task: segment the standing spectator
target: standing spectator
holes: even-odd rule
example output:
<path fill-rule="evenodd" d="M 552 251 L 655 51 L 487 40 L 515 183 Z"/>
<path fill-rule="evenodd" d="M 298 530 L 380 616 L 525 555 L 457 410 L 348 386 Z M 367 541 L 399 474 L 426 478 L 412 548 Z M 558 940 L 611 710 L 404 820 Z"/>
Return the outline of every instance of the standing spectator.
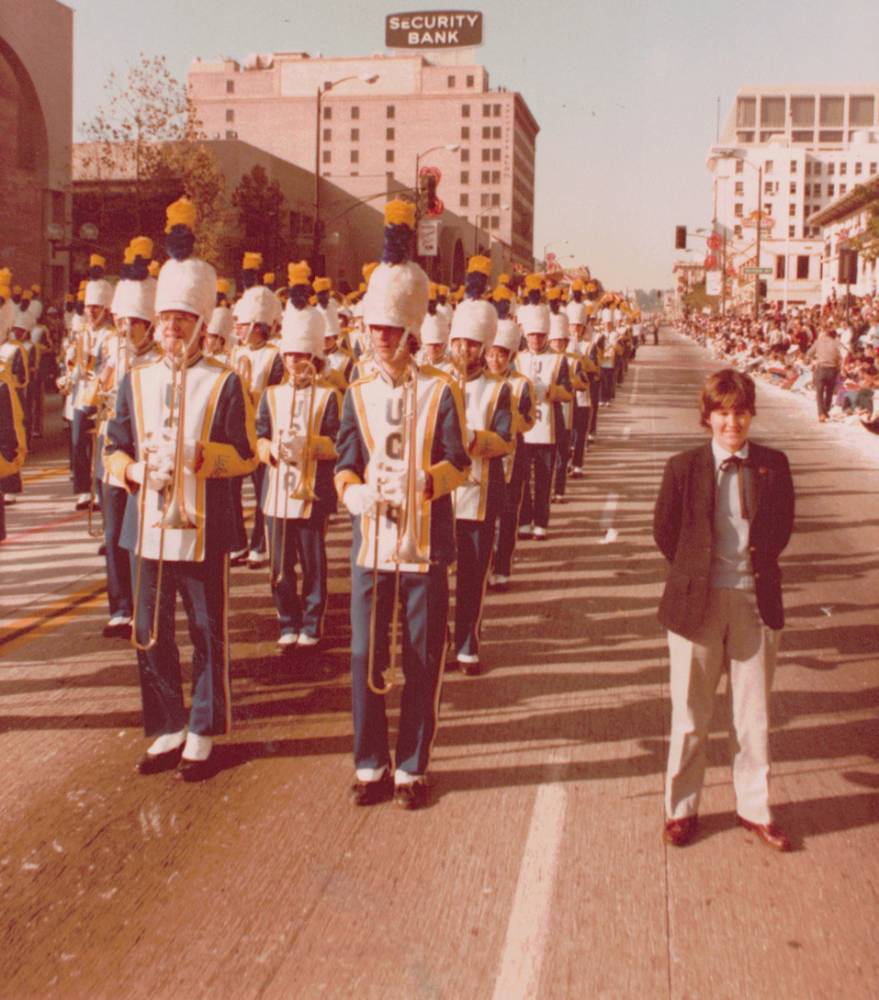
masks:
<path fill-rule="evenodd" d="M 815 361 L 814 385 L 815 383 L 819 422 L 826 422 L 832 402 L 834 389 L 840 370 L 842 359 L 842 354 L 835 329 L 829 326 L 823 329 L 809 353 L 809 357 Z"/>

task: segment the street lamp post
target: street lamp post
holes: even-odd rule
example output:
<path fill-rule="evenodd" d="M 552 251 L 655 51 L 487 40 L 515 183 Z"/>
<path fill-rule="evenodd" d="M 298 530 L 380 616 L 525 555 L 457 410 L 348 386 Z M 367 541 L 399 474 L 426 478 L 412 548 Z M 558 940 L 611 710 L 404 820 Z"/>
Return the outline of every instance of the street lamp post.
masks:
<path fill-rule="evenodd" d="M 314 212 L 312 242 L 312 266 L 315 272 L 318 268 L 321 239 L 320 214 L 321 206 L 321 159 L 322 99 L 324 94 L 340 84 L 354 79 L 358 79 L 367 84 L 373 84 L 379 79 L 378 74 L 368 74 L 364 73 L 346 76 L 334 81 L 329 81 L 319 85 L 316 94 L 316 120 L 313 205 Z"/>

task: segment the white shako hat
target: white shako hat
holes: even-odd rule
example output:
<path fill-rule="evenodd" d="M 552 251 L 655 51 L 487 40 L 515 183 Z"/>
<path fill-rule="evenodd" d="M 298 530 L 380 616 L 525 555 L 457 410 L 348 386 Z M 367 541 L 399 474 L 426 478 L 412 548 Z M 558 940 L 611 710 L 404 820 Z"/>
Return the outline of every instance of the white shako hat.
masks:
<path fill-rule="evenodd" d="M 157 283 L 155 279 L 149 277 L 142 280 L 124 279 L 118 282 L 111 309 L 115 316 L 137 319 L 152 323 L 155 317 L 155 306 L 157 287 Z"/>
<path fill-rule="evenodd" d="M 516 317 L 519 324 L 524 334 L 535 333 L 548 334 L 550 325 L 550 313 L 548 307 L 542 303 L 537 304 L 524 304 L 518 307 Z"/>
<path fill-rule="evenodd" d="M 334 309 L 326 309 L 318 305 L 314 308 L 319 317 L 323 322 L 324 326 L 324 337 L 337 336 L 340 334 L 340 324 L 337 311 Z"/>
<path fill-rule="evenodd" d="M 284 310 L 281 329 L 280 348 L 281 353 L 300 353 L 312 355 L 320 359 L 324 359 L 324 322 L 316 310 L 311 308 L 303 309 L 288 308 Z"/>
<path fill-rule="evenodd" d="M 498 320 L 496 310 L 492 304 L 486 300 L 472 299 L 464 299 L 455 310 L 451 325 L 450 340 L 465 338 L 478 342 L 487 350 L 492 345 L 497 329 Z"/>
<path fill-rule="evenodd" d="M 0 308 L 0 339 L 4 339 L 11 329 L 15 312 L 15 306 L 11 299 L 7 299 Z"/>
<path fill-rule="evenodd" d="M 12 329 L 22 329 L 30 333 L 37 323 L 37 317 L 35 311 L 29 307 L 25 309 L 16 308 L 12 322 Z"/>
<path fill-rule="evenodd" d="M 254 285 L 246 290 L 236 306 L 236 320 L 240 323 L 259 323 L 269 326 L 276 321 L 281 311 L 279 301 L 273 291 L 264 285 Z"/>
<path fill-rule="evenodd" d="M 422 322 L 420 333 L 420 340 L 423 345 L 447 345 L 449 338 L 449 323 L 447 317 L 438 312 L 434 314 L 427 313 Z"/>
<path fill-rule="evenodd" d="M 105 277 L 88 281 L 86 285 L 84 302 L 86 307 L 91 306 L 102 306 L 109 309 L 112 305 L 114 292 L 114 286 Z"/>
<path fill-rule="evenodd" d="M 234 321 L 232 312 L 227 306 L 215 306 L 212 312 L 210 320 L 207 327 L 207 334 L 222 337 L 227 343 L 233 335 Z"/>
<path fill-rule="evenodd" d="M 557 339 L 569 340 L 570 336 L 570 324 L 567 315 L 561 311 L 558 313 L 550 313 L 550 324 L 548 338 L 550 340 L 559 340 Z"/>
<path fill-rule="evenodd" d="M 207 262 L 191 256 L 194 239 L 196 211 L 194 203 L 184 195 L 166 209 L 166 246 L 171 256 L 162 266 L 158 276 L 155 307 L 157 313 L 168 311 L 180 311 L 196 315 L 206 324 L 210 319 L 216 300 L 217 275 L 215 269 Z"/>
<path fill-rule="evenodd" d="M 522 335 L 522 331 L 519 325 L 515 320 L 507 318 L 498 320 L 497 330 L 492 346 L 505 348 L 514 354 L 519 351 Z"/>

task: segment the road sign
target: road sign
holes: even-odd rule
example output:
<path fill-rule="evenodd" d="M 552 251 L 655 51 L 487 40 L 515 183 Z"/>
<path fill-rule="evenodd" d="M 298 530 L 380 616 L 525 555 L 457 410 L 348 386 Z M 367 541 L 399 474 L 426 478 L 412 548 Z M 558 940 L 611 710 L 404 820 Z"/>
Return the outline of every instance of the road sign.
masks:
<path fill-rule="evenodd" d="M 745 267 L 742 272 L 747 275 L 767 275 L 772 274 L 772 267 L 759 267 L 754 266 L 750 267 Z"/>
<path fill-rule="evenodd" d="M 437 219 L 423 218 L 418 222 L 417 245 L 417 252 L 419 256 L 436 256 L 438 252 L 440 221 Z"/>
<path fill-rule="evenodd" d="M 721 294 L 721 275 L 720 271 L 715 270 L 706 272 L 706 280 L 705 291 L 707 295 L 717 296 Z"/>

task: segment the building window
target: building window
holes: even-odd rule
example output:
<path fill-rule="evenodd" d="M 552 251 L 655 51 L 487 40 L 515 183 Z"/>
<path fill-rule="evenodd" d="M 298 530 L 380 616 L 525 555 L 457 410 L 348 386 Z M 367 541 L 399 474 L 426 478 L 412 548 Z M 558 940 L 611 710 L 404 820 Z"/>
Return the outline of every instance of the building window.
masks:
<path fill-rule="evenodd" d="M 501 148 L 494 148 L 491 152 L 491 158 L 492 162 L 500 162 L 501 158 Z"/>
<path fill-rule="evenodd" d="M 395 105 L 387 105 L 386 108 L 386 118 L 390 120 L 391 119 L 395 119 Z"/>
<path fill-rule="evenodd" d="M 822 164 L 817 161 L 813 163 L 813 174 L 817 176 L 821 174 L 822 170 Z"/>
<path fill-rule="evenodd" d="M 812 189 L 814 197 L 821 197 L 821 183 L 814 183 Z"/>
<path fill-rule="evenodd" d="M 761 99 L 761 126 L 769 128 L 784 128 L 785 122 L 785 104 L 786 102 L 784 97 L 771 97 L 763 96 Z"/>
<path fill-rule="evenodd" d="M 495 229 L 500 228 L 500 216 L 491 216 L 490 223 L 490 228 Z"/>
<path fill-rule="evenodd" d="M 773 173 L 774 165 L 774 161 L 770 160 L 766 160 L 764 168 L 764 173 L 767 174 Z"/>
<path fill-rule="evenodd" d="M 463 186 L 469 184 L 469 171 L 461 171 L 460 176 L 460 184 Z"/>
<path fill-rule="evenodd" d="M 495 192 L 491 194 L 491 206 L 500 206 L 500 193 Z"/>
<path fill-rule="evenodd" d="M 736 218 L 741 218 L 743 215 L 743 203 L 735 203 L 734 208 L 734 214 Z"/>
<path fill-rule="evenodd" d="M 735 238 L 742 238 L 742 225 L 735 225 L 733 231 Z"/>
<path fill-rule="evenodd" d="M 235 91 L 235 84 L 234 80 L 226 80 L 225 85 L 227 95 L 228 94 L 233 94 Z"/>
<path fill-rule="evenodd" d="M 461 162 L 469 162 L 470 158 L 470 150 L 467 148 L 462 148 L 460 151 L 460 156 Z"/>
<path fill-rule="evenodd" d="M 332 132 L 331 128 L 324 128 L 322 131 L 322 139 L 325 143 L 331 141 L 332 137 Z"/>
<path fill-rule="evenodd" d="M 773 182 L 769 181 L 764 181 L 764 195 L 771 195 L 773 192 Z"/>
<path fill-rule="evenodd" d="M 490 117 L 491 113 L 491 104 L 482 104 L 482 117 Z"/>
<path fill-rule="evenodd" d="M 455 86 L 456 79 L 454 75 L 448 75 L 447 78 L 447 87 L 452 90 Z"/>
<path fill-rule="evenodd" d="M 844 195 L 847 191 L 847 186 L 844 182 L 843 184 L 840 184 L 839 191 L 839 195 Z"/>
<path fill-rule="evenodd" d="M 500 139 L 502 136 L 502 130 L 501 126 L 492 126 L 492 138 L 496 139 Z"/>
<path fill-rule="evenodd" d="M 796 203 L 789 203 L 789 217 L 796 217 Z"/>
<path fill-rule="evenodd" d="M 491 171 L 491 178 L 490 182 L 493 184 L 497 184 L 500 183 L 500 171 Z"/>
<path fill-rule="evenodd" d="M 775 272 L 774 277 L 777 279 L 782 279 L 785 275 L 785 257 L 782 255 L 776 255 L 775 260 Z"/>
<path fill-rule="evenodd" d="M 798 162 L 795 160 L 790 160 L 790 173 L 796 173 L 798 168 Z"/>
<path fill-rule="evenodd" d="M 481 183 L 486 184 L 490 183 L 490 171 L 484 170 L 481 173 Z"/>
<path fill-rule="evenodd" d="M 877 173 L 877 163 L 872 161 L 869 165 L 869 173 L 871 176 Z"/>
<path fill-rule="evenodd" d="M 467 208 L 469 205 L 469 193 L 461 193 L 459 197 L 459 203 L 462 208 Z"/>
<path fill-rule="evenodd" d="M 395 141 L 395 127 L 386 127 L 386 141 Z"/>
<path fill-rule="evenodd" d="M 789 225 L 788 230 L 788 235 L 791 239 L 796 237 L 796 225 Z"/>
<path fill-rule="evenodd" d="M 225 120 L 228 124 L 234 122 L 234 109 L 226 109 L 225 114 Z"/>
<path fill-rule="evenodd" d="M 791 113 L 792 123 L 794 127 L 806 127 L 814 125 L 815 105 L 815 101 L 814 97 L 791 97 Z"/>
<path fill-rule="evenodd" d="M 322 150 L 322 161 L 325 165 L 331 163 L 331 155 L 332 155 L 330 150 Z"/>
<path fill-rule="evenodd" d="M 394 149 L 386 149 L 385 153 L 385 157 L 386 163 L 394 163 Z"/>
<path fill-rule="evenodd" d="M 849 97 L 849 124 L 854 127 L 863 126 L 871 126 L 874 122 L 874 96 L 853 96 Z"/>
<path fill-rule="evenodd" d="M 742 174 L 744 171 L 744 161 L 738 157 L 735 161 L 735 174 Z"/>
<path fill-rule="evenodd" d="M 332 107 L 327 105 L 323 105 L 323 120 L 332 120 Z"/>
<path fill-rule="evenodd" d="M 488 207 L 490 203 L 490 195 L 486 192 L 482 192 L 480 196 L 480 206 L 483 208 Z"/>
<path fill-rule="evenodd" d="M 736 124 L 737 128 L 753 128 L 756 123 L 756 97 L 741 97 L 737 99 L 736 116 Z"/>
<path fill-rule="evenodd" d="M 827 164 L 827 171 L 828 175 L 833 175 L 835 172 L 835 164 L 832 162 Z"/>
<path fill-rule="evenodd" d="M 845 175 L 847 172 L 847 162 L 841 162 L 839 171 L 840 175 Z"/>
<path fill-rule="evenodd" d="M 809 278 L 809 255 L 797 255 L 796 272 L 796 278 L 799 280 L 805 280 Z"/>
<path fill-rule="evenodd" d="M 483 148 L 481 151 L 481 158 L 482 162 L 490 162 L 491 158 L 491 150 L 488 148 Z"/>
<path fill-rule="evenodd" d="M 469 126 L 461 126 L 461 140 L 469 140 L 470 136 L 470 130 Z"/>
<path fill-rule="evenodd" d="M 472 75 L 466 75 L 466 87 L 473 87 L 475 84 L 475 77 Z"/>
<path fill-rule="evenodd" d="M 490 139 L 491 135 L 491 126 L 483 126 L 481 134 L 483 139 Z"/>
<path fill-rule="evenodd" d="M 854 171 L 855 175 L 862 175 L 862 169 L 863 165 L 861 161 L 857 161 L 854 165 Z"/>
<path fill-rule="evenodd" d="M 502 104 L 494 104 L 492 107 L 492 112 L 494 117 L 501 117 Z"/>
<path fill-rule="evenodd" d="M 359 128 L 352 128 L 350 131 L 350 139 L 353 143 L 359 141 Z"/>
<path fill-rule="evenodd" d="M 735 194 L 738 196 L 742 196 L 744 192 L 743 189 L 743 182 L 735 182 Z"/>
<path fill-rule="evenodd" d="M 789 193 L 793 195 L 797 193 L 797 186 L 796 182 L 790 182 L 789 187 Z"/>
<path fill-rule="evenodd" d="M 359 150 L 350 150 L 350 162 L 353 164 L 359 163 Z"/>
<path fill-rule="evenodd" d="M 352 120 L 359 120 L 360 116 L 360 111 L 359 106 L 352 106 L 350 110 L 350 116 Z"/>
<path fill-rule="evenodd" d="M 461 111 L 462 117 L 466 118 L 470 118 L 470 104 L 465 104 L 461 106 Z"/>
<path fill-rule="evenodd" d="M 228 140 L 232 140 L 237 138 L 237 132 L 232 130 L 227 130 L 224 137 Z"/>
<path fill-rule="evenodd" d="M 828 197 L 833 197 L 835 193 L 835 184 L 827 184 L 827 193 Z"/>
<path fill-rule="evenodd" d="M 820 99 L 819 111 L 820 117 L 819 121 L 822 127 L 840 127 L 843 125 L 844 113 L 844 98 L 841 96 L 822 96 Z"/>

